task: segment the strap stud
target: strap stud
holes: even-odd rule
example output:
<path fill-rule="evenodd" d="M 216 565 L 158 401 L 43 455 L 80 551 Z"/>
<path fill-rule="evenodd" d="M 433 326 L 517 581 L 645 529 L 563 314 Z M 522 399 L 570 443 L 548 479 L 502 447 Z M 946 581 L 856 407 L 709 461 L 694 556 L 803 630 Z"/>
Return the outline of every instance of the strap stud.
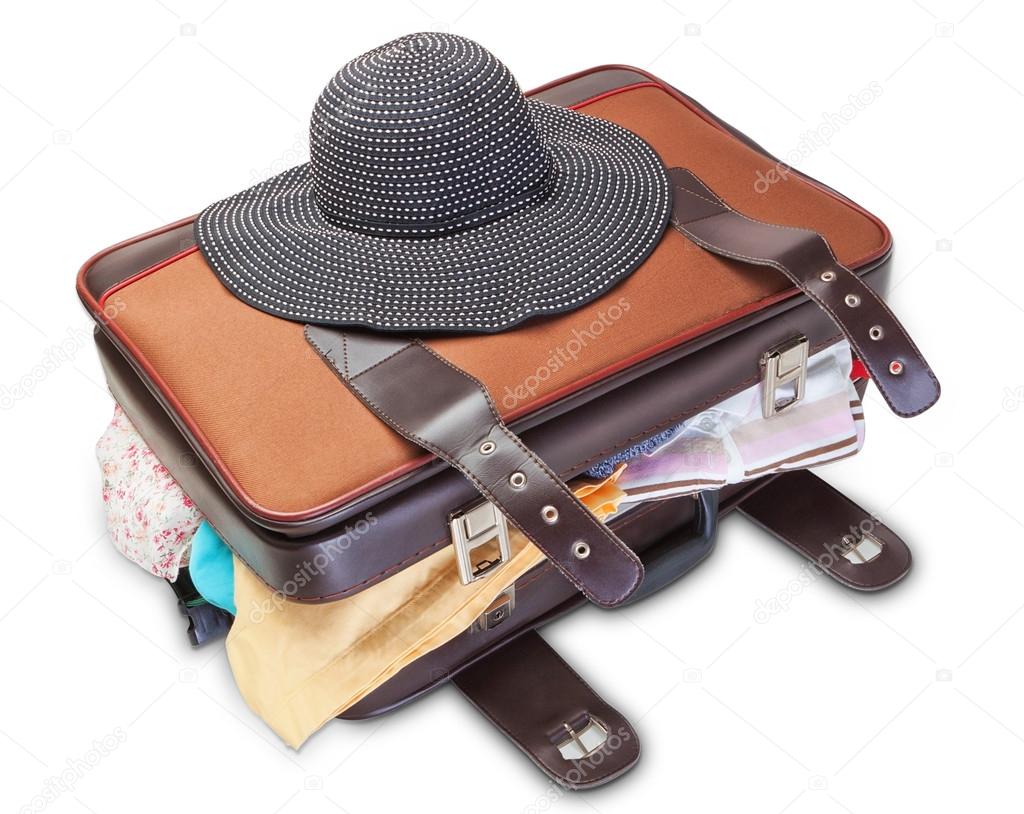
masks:
<path fill-rule="evenodd" d="M 871 327 L 869 331 L 869 335 L 872 340 L 877 341 L 883 338 L 884 332 L 881 326 L 877 325 Z"/>
<path fill-rule="evenodd" d="M 551 505 L 546 505 L 541 510 L 541 516 L 545 523 L 549 525 L 554 525 L 558 520 L 559 514 L 557 509 Z"/>
<path fill-rule="evenodd" d="M 590 546 L 583 540 L 575 542 L 573 549 L 573 554 L 577 559 L 582 560 L 586 559 L 590 554 Z"/>
<path fill-rule="evenodd" d="M 859 296 L 853 293 L 845 295 L 845 302 L 848 307 L 854 308 L 860 306 L 861 300 Z"/>
<path fill-rule="evenodd" d="M 889 365 L 889 373 L 895 376 L 900 376 L 904 371 L 904 365 L 901 361 L 897 360 L 892 360 Z"/>
<path fill-rule="evenodd" d="M 527 482 L 527 478 L 523 472 L 515 471 L 509 476 L 509 482 L 511 487 L 518 490 L 524 488 Z"/>
<path fill-rule="evenodd" d="M 484 455 L 489 455 L 493 453 L 496 449 L 496 445 L 493 441 L 487 440 L 482 443 L 479 448 L 479 452 Z"/>
<path fill-rule="evenodd" d="M 828 283 L 834 281 L 836 278 L 836 273 L 831 270 L 827 270 L 820 275 L 820 279 L 824 282 Z"/>

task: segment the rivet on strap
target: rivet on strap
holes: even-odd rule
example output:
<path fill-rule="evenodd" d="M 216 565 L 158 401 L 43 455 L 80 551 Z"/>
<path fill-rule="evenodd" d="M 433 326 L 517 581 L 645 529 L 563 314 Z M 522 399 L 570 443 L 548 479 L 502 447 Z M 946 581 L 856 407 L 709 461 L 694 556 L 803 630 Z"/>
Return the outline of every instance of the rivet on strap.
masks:
<path fill-rule="evenodd" d="M 921 353 L 888 307 L 861 278 L 838 262 L 824 237 L 812 230 L 771 224 L 752 219 L 732 209 L 690 171 L 675 167 L 668 171 L 674 186 L 672 224 L 674 228 L 698 245 L 715 254 L 754 265 L 771 266 L 784 274 L 827 313 L 845 335 L 893 411 L 904 417 L 918 414 L 929 408 L 939 398 L 939 383 Z"/>

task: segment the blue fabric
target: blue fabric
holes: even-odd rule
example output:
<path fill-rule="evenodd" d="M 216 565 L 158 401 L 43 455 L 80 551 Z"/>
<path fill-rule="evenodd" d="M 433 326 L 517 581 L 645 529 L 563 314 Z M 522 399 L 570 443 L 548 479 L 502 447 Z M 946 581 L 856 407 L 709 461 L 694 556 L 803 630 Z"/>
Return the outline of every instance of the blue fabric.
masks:
<path fill-rule="evenodd" d="M 612 474 L 618 465 L 638 456 L 651 453 L 673 436 L 680 425 L 676 425 L 667 429 L 643 442 L 632 446 L 608 458 L 587 470 L 586 474 L 593 478 L 607 478 Z"/>
<path fill-rule="evenodd" d="M 211 604 L 236 615 L 234 599 L 234 565 L 231 550 L 208 522 L 204 520 L 200 525 L 193 538 L 189 564 L 189 572 L 196 590 Z"/>

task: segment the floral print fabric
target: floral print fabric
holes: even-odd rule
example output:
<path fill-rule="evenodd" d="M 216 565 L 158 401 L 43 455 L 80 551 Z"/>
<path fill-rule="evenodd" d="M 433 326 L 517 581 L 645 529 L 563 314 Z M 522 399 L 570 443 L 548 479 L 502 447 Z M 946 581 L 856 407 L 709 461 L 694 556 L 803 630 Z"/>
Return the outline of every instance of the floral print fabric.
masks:
<path fill-rule="evenodd" d="M 120 407 L 116 406 L 112 421 L 97 443 L 96 452 L 102 475 L 102 497 L 106 509 L 108 531 L 115 546 L 123 555 L 156 576 L 173 581 L 177 578 L 179 568 L 187 564 L 192 538 L 203 517 L 138 433 Z"/>

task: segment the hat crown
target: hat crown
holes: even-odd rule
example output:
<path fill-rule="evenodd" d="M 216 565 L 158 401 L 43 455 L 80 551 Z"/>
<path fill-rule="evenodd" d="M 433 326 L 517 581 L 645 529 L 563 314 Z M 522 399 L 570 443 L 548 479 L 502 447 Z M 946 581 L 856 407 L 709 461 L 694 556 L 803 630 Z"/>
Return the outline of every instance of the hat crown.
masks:
<path fill-rule="evenodd" d="M 476 226 L 526 206 L 543 196 L 549 186 L 551 161 L 518 84 L 506 67 L 481 45 L 462 37 L 437 32 L 406 36 L 371 51 L 345 65 L 326 86 L 313 109 L 310 130 L 311 172 L 316 203 L 322 214 L 335 225 L 366 233 L 395 237 L 430 237 Z"/>

